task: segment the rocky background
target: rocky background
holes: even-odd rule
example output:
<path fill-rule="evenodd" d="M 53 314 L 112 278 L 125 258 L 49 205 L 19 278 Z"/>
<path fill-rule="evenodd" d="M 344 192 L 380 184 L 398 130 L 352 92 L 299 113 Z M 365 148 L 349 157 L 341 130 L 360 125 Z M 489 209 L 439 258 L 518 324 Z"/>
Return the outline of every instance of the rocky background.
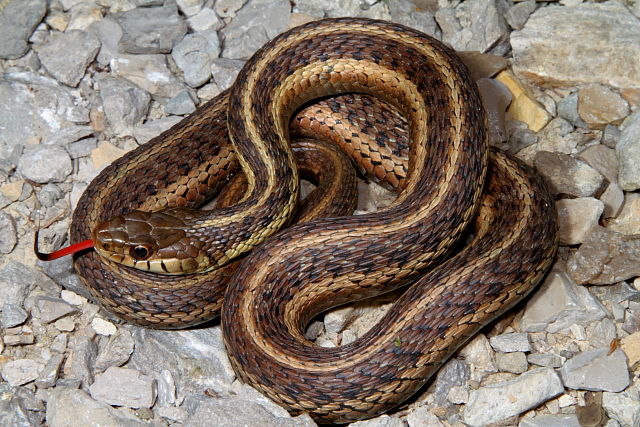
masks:
<path fill-rule="evenodd" d="M 45 251 L 65 245 L 72 209 L 86 185 L 107 163 L 161 132 L 230 85 L 245 60 L 266 41 L 291 26 L 321 17 L 360 16 L 386 19 L 418 28 L 462 51 L 478 51 L 501 56 L 491 74 L 512 92 L 503 147 L 518 155 L 545 176 L 556 194 L 562 244 L 558 261 L 544 283 L 525 304 L 484 331 L 452 358 L 414 401 L 394 413 L 356 424 L 363 426 L 476 426 L 494 423 L 503 426 L 640 426 L 640 192 L 640 1 L 625 0 L 600 3 L 571 0 L 552 2 L 497 0 L 297 0 L 0 0 L 0 303 L 2 327 L 0 345 L 0 425 L 221 425 L 315 425 L 307 415 L 294 418 L 252 389 L 238 382 L 226 358 L 219 326 L 176 332 L 156 331 L 119 323 L 89 300 L 68 258 L 47 264 L 37 262 L 32 251 L 34 230 L 39 223 Z M 357 339 L 390 303 L 382 301 L 335 310 L 310 326 L 309 335 L 329 347 Z M 377 188 L 362 183 L 361 209 L 374 209 L 380 198 Z"/>

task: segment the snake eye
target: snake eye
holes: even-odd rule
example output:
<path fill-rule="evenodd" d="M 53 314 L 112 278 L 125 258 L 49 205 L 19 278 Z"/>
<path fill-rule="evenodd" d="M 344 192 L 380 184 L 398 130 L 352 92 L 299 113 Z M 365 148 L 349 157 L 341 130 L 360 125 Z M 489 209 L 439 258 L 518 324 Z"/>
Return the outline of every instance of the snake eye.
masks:
<path fill-rule="evenodd" d="M 137 245 L 139 246 L 131 247 L 130 251 L 130 255 L 137 260 L 145 260 L 149 257 L 151 256 L 152 252 L 151 248 L 149 246 L 143 245 Z"/>

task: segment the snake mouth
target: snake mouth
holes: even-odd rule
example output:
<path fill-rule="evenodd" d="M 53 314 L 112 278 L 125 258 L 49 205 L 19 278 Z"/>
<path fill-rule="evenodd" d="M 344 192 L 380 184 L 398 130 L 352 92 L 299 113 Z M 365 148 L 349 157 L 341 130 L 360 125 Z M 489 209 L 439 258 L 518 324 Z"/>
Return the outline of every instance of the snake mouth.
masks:
<path fill-rule="evenodd" d="M 50 261 L 69 255 L 93 248 L 94 248 L 94 244 L 93 240 L 86 240 L 63 248 L 59 250 L 55 251 L 51 253 L 44 253 L 39 251 L 39 230 L 36 230 L 34 238 L 34 252 L 37 258 L 42 261 Z"/>

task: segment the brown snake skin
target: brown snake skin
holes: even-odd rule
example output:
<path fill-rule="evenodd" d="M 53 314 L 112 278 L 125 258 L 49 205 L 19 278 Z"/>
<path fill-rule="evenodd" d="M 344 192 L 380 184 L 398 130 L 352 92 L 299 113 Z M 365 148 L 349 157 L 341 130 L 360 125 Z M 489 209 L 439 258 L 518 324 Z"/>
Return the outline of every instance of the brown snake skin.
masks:
<path fill-rule="evenodd" d="M 201 322 L 218 312 L 225 282 L 229 281 L 222 311 L 222 326 L 229 357 L 239 377 L 294 413 L 308 412 L 319 422 L 346 422 L 370 417 L 395 407 L 417 391 L 458 347 L 476 332 L 528 294 L 542 278 L 556 253 L 557 234 L 553 201 L 540 179 L 524 164 L 487 147 L 484 113 L 476 89 L 465 67 L 450 49 L 420 32 L 398 25 L 363 19 L 346 18 L 314 22 L 285 32 L 257 52 L 246 64 L 232 88 L 165 133 L 124 157 L 103 171 L 84 193 L 73 216 L 72 241 L 85 240 L 99 222 L 118 214 L 96 244 L 102 254 L 108 253 L 104 245 L 133 238 L 112 260 L 135 263 L 143 269 L 151 260 L 125 260 L 132 247 L 148 245 L 154 256 L 178 256 L 180 269 L 215 269 L 213 275 L 195 274 L 161 276 L 100 260 L 94 251 L 76 258 L 76 268 L 99 301 L 126 320 L 150 326 L 180 327 Z M 333 217 L 302 223 L 273 235 L 292 220 L 298 196 L 298 174 L 288 142 L 289 118 L 305 103 L 322 96 L 349 92 L 365 93 L 384 99 L 400 111 L 407 121 L 409 160 L 407 167 L 391 158 L 403 156 L 404 142 L 388 144 L 376 137 L 390 134 L 354 124 L 348 118 L 363 114 L 351 109 L 346 118 L 323 127 L 360 128 L 372 144 L 354 145 L 349 154 L 369 160 L 364 171 L 403 189 L 394 204 L 380 212 L 352 217 Z M 354 342 L 338 348 L 319 348 L 304 338 L 304 328 L 315 315 L 331 307 L 394 289 L 414 281 L 380 323 Z M 208 212 L 171 208 L 160 213 L 139 212 L 167 206 L 196 206 L 218 191 L 236 166 L 232 149 L 248 179 L 248 191 L 240 203 Z M 475 216 L 474 237 L 460 252 L 433 269 L 458 241 Z M 320 134 L 312 116 L 295 119 L 302 133 Z M 240 268 L 233 276 L 229 261 L 268 239 L 240 261 Z M 235 147 L 225 145 L 228 131 Z M 332 139 L 351 139 L 346 132 Z"/>

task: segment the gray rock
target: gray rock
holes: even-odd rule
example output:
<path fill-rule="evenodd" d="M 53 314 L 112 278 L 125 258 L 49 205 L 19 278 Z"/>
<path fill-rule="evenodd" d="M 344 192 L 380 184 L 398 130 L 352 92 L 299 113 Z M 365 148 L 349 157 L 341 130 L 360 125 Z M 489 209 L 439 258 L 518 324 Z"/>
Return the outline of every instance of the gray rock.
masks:
<path fill-rule="evenodd" d="M 614 148 L 615 149 L 618 142 L 621 136 L 621 131 L 616 126 L 612 125 L 607 125 L 603 130 L 601 142 L 606 146 L 610 148 Z"/>
<path fill-rule="evenodd" d="M 9 335 L 5 335 L 3 338 L 3 343 L 8 346 L 16 346 L 29 345 L 35 343 L 35 336 L 31 333 L 23 333 L 25 334 Z"/>
<path fill-rule="evenodd" d="M 640 22 L 621 4 L 614 2 L 604 3 L 584 3 L 570 7 L 560 6 L 542 7 L 532 14 L 524 28 L 511 34 L 510 42 L 513 49 L 514 70 L 520 77 L 541 85 L 559 85 L 572 88 L 578 84 L 595 82 L 621 88 L 635 88 L 640 80 L 640 69 L 633 66 L 634 62 L 640 55 L 640 45 L 628 42 L 640 38 Z M 560 62 L 553 58 L 564 58 Z"/>
<path fill-rule="evenodd" d="M 52 427 L 59 427 L 77 425 L 84 425 L 123 426 L 140 427 L 147 426 L 148 424 L 122 411 L 117 410 L 109 405 L 98 402 L 92 399 L 88 394 L 81 390 L 63 387 L 56 387 L 50 392 L 46 410 L 46 420 L 48 425 Z"/>
<path fill-rule="evenodd" d="M 595 298 L 589 292 L 586 288 L 577 286 L 566 273 L 557 269 L 553 269 L 540 287 L 529 301 L 526 306 L 521 325 L 522 330 L 529 332 L 539 332 L 545 330 L 552 332 L 559 332 L 566 331 L 573 324 L 584 324 L 588 322 L 599 320 L 607 316 L 607 312 L 603 305 Z"/>
<path fill-rule="evenodd" d="M 118 22 L 110 17 L 106 17 L 96 22 L 95 22 L 89 27 L 87 31 L 95 35 L 101 41 L 101 48 L 96 58 L 98 63 L 102 66 L 107 66 L 111 60 L 119 56 L 120 56 L 119 43 L 123 35 L 122 27 L 118 23 Z"/>
<path fill-rule="evenodd" d="M 250 0 L 221 32 L 224 41 L 223 54 L 224 58 L 239 59 L 247 59 L 259 48 L 271 39 L 288 28 L 291 10 L 291 6 L 288 0 Z"/>
<path fill-rule="evenodd" d="M 110 337 L 105 347 L 101 348 L 98 354 L 95 364 L 96 369 L 103 371 L 110 367 L 116 366 L 117 367 L 121 366 L 127 362 L 133 353 L 135 344 L 131 333 L 127 330 L 119 330 L 116 334 Z"/>
<path fill-rule="evenodd" d="M 56 383 L 59 373 L 64 357 L 62 354 L 54 354 L 47 362 L 46 364 L 35 381 L 36 386 L 41 389 L 53 387 Z"/>
<path fill-rule="evenodd" d="M 211 78 L 211 68 L 212 60 L 220 55 L 220 42 L 216 32 L 210 31 L 196 34 L 189 34 L 179 43 L 174 48 L 172 52 L 172 57 L 178 67 L 182 70 L 185 82 L 190 86 L 195 88 L 201 86 Z"/>
<path fill-rule="evenodd" d="M 74 335 L 68 342 L 69 353 L 64 365 L 63 370 L 65 379 L 74 380 L 78 380 L 86 387 L 94 382 L 93 369 L 95 357 L 97 352 L 95 343 L 88 337 L 84 335 Z"/>
<path fill-rule="evenodd" d="M 334 0 L 298 0 L 296 3 L 296 12 L 318 18 L 329 17 L 342 17 L 346 16 L 365 17 L 375 19 L 381 19 L 390 20 L 391 17 L 388 11 L 386 2 L 359 1 L 343 0 L 336 1 Z"/>
<path fill-rule="evenodd" d="M 187 26 L 183 18 L 178 14 L 175 4 L 169 5 L 161 7 L 139 8 L 124 12 L 113 15 L 123 30 L 123 36 L 119 43 L 120 48 L 124 52 L 140 54 L 169 53 L 177 42 L 183 38 L 187 31 Z"/>
<path fill-rule="evenodd" d="M 586 162 L 611 182 L 616 183 L 618 178 L 618 165 L 616 155 L 616 151 L 601 144 L 597 144 L 589 147 L 580 152 L 577 157 Z"/>
<path fill-rule="evenodd" d="M 440 406 L 448 406 L 448 396 L 449 392 L 453 387 L 460 386 L 466 386 L 470 378 L 470 369 L 468 365 L 457 359 L 450 359 L 437 373 L 436 379 L 434 383 L 436 388 L 433 391 L 433 398 L 435 403 Z"/>
<path fill-rule="evenodd" d="M 392 21 L 417 29 L 425 33 L 439 38 L 441 34 L 435 21 L 433 13 L 425 8 L 417 7 L 414 2 L 407 0 L 398 0 L 387 3 Z"/>
<path fill-rule="evenodd" d="M 552 368 L 538 368 L 525 373 L 515 379 L 487 386 L 471 391 L 469 399 L 463 413 L 464 422 L 472 426 L 479 426 L 499 421 L 522 413 L 562 393 L 564 389 L 562 382 Z M 506 400 L 504 396 L 511 396 Z"/>
<path fill-rule="evenodd" d="M 72 159 L 76 159 L 89 156 L 93 150 L 97 147 L 97 138 L 85 138 L 78 141 L 69 144 L 66 148 L 69 154 Z"/>
<path fill-rule="evenodd" d="M 27 427 L 44 424 L 44 418 L 42 412 L 43 407 L 40 400 L 35 397 L 34 393 L 24 387 L 12 387 L 5 383 L 0 384 L 0 392 L 4 397 L 0 402 L 0 425 L 7 426 L 23 426 Z"/>
<path fill-rule="evenodd" d="M 530 345 L 528 334 L 524 333 L 507 333 L 491 337 L 489 340 L 490 345 L 497 351 L 505 353 L 514 352 L 531 352 L 531 343 Z"/>
<path fill-rule="evenodd" d="M 0 369 L 4 380 L 8 382 L 10 386 L 14 387 L 29 383 L 37 378 L 40 372 L 44 367 L 44 365 L 31 359 L 17 359 L 4 363 Z"/>
<path fill-rule="evenodd" d="M 516 374 L 520 374 L 526 372 L 528 368 L 528 364 L 526 355 L 522 352 L 500 353 L 496 353 L 496 364 L 500 372 L 508 372 Z"/>
<path fill-rule="evenodd" d="M 587 128 L 587 124 L 583 122 L 578 113 L 578 92 L 573 92 L 561 100 L 557 104 L 557 112 L 558 116 L 570 122 L 577 127 Z"/>
<path fill-rule="evenodd" d="M 608 230 L 599 226 L 594 226 L 578 250 L 571 254 L 567 262 L 567 271 L 578 284 L 588 284 L 600 285 L 611 284 L 640 275 L 640 264 L 637 262 L 640 256 L 640 235 L 626 235 Z"/>
<path fill-rule="evenodd" d="M 350 424 L 351 427 L 405 427 L 405 422 L 399 418 L 394 416 L 390 416 L 385 414 L 368 420 L 358 421 Z"/>
<path fill-rule="evenodd" d="M 97 400 L 111 405 L 122 406 L 133 408 L 150 408 L 154 404 L 156 396 L 156 383 L 154 379 L 135 370 L 116 367 L 110 367 L 102 374 L 97 377 L 95 382 L 90 387 L 90 393 L 93 398 Z"/>
<path fill-rule="evenodd" d="M 518 427 L 582 427 L 575 414 L 560 414 L 558 415 L 548 414 L 540 415 L 533 418 L 524 418 L 518 425 Z"/>
<path fill-rule="evenodd" d="M 76 30 L 72 30 L 64 33 L 55 33 L 51 34 L 46 43 L 38 47 L 37 51 L 39 59 L 48 72 L 59 81 L 73 87 L 77 86 L 84 75 L 86 69 L 96 56 L 100 47 L 100 41 L 92 34 L 87 32 Z"/>
<path fill-rule="evenodd" d="M 169 370 L 164 369 L 160 373 L 156 373 L 157 389 L 157 396 L 156 405 L 161 406 L 168 407 L 176 403 L 176 388 L 175 381 L 172 374 Z"/>
<path fill-rule="evenodd" d="M 431 412 L 428 408 L 421 406 L 410 412 L 407 416 L 407 422 L 410 427 L 445 427 L 445 425 L 440 421 L 436 415 Z"/>
<path fill-rule="evenodd" d="M 508 28 L 503 16 L 502 4 L 494 0 L 472 0 L 460 3 L 455 9 L 439 9 L 434 17 L 442 29 L 443 40 L 449 44 L 456 50 L 465 50 L 486 52 L 507 35 Z"/>
<path fill-rule="evenodd" d="M 12 304 L 22 306 L 26 297 L 32 289 L 38 285 L 42 288 L 55 287 L 55 283 L 45 275 L 37 270 L 14 260 L 9 260 L 0 271 L 0 306 L 7 304 Z"/>
<path fill-rule="evenodd" d="M 38 260 L 37 263 L 46 274 L 39 273 L 47 280 L 52 283 L 83 296 L 88 299 L 91 299 L 92 297 L 74 269 L 72 259 L 71 257 L 64 257 L 51 261 L 43 262 Z"/>
<path fill-rule="evenodd" d="M 92 127 L 83 125 L 78 125 L 74 126 L 70 126 L 66 127 L 55 133 L 43 143 L 46 145 L 55 145 L 66 146 L 72 143 L 80 140 L 89 136 L 93 135 L 94 131 Z"/>
<path fill-rule="evenodd" d="M 539 366 L 554 368 L 558 368 L 562 366 L 563 359 L 559 356 L 554 354 L 546 353 L 533 353 L 528 355 L 527 359 L 529 363 Z"/>
<path fill-rule="evenodd" d="M 583 352 L 578 354 L 564 364 L 560 371 L 561 376 L 566 387 L 582 390 L 618 392 L 624 390 L 629 384 L 629 376 L 626 357 L 623 352 L 619 349 L 610 354 L 609 348 L 601 348 L 595 350 Z"/>
<path fill-rule="evenodd" d="M 604 318 L 600 322 L 588 326 L 586 331 L 587 335 L 587 340 L 593 347 L 603 347 L 610 346 L 612 341 L 617 338 L 617 332 L 615 323 L 610 318 Z"/>
<path fill-rule="evenodd" d="M 619 141 L 616 147 L 616 153 L 618 158 L 619 172 L 619 184 L 622 189 L 626 191 L 634 191 L 640 188 L 640 111 L 637 111 L 627 118 L 621 127 L 621 132 Z"/>
<path fill-rule="evenodd" d="M 127 366 L 142 371 L 153 365 L 155 371 L 170 370 L 176 380 L 176 386 L 182 393 L 187 394 L 200 391 L 208 387 L 214 390 L 227 389 L 236 377 L 231 366 L 225 351 L 220 328 L 213 328 L 178 331 L 165 331 L 137 328 L 132 331 L 136 350 L 133 354 Z M 196 371 L 200 374 L 196 376 L 191 374 Z"/>
<path fill-rule="evenodd" d="M 165 106 L 165 111 L 170 114 L 179 115 L 185 115 L 191 113 L 196 110 L 195 104 L 190 95 L 189 91 L 183 91 L 168 101 Z"/>
<path fill-rule="evenodd" d="M 574 199 L 562 199 L 557 201 L 556 205 L 558 217 L 560 243 L 566 245 L 575 245 L 583 242 L 593 226 L 597 225 L 605 207 L 603 202 L 597 199 L 590 197 L 581 197 Z"/>
<path fill-rule="evenodd" d="M 164 55 L 128 55 L 116 58 L 111 61 L 112 73 L 116 76 L 124 78 L 155 97 L 167 99 L 172 98 L 187 88 L 169 69 Z"/>
<path fill-rule="evenodd" d="M 224 22 L 219 18 L 214 10 L 210 8 L 206 7 L 201 9 L 198 13 L 188 18 L 187 23 L 188 21 L 189 26 L 194 32 L 211 31 L 216 31 L 220 29 L 224 26 Z"/>
<path fill-rule="evenodd" d="M 509 9 L 505 15 L 505 18 L 510 27 L 515 30 L 519 30 L 523 28 L 530 15 L 534 12 L 536 8 L 536 4 L 535 0 L 528 0 L 517 3 L 509 8 Z"/>
<path fill-rule="evenodd" d="M 72 171 L 72 167 L 71 160 L 68 153 L 62 148 L 57 146 L 36 146 L 26 150 L 19 162 L 17 170 L 24 178 L 43 184 L 50 182 L 63 182 Z"/>
<path fill-rule="evenodd" d="M 23 308 L 16 304 L 7 303 L 2 306 L 2 328 L 11 328 L 20 325 L 26 321 L 28 314 Z"/>
<path fill-rule="evenodd" d="M 539 173 L 546 179 L 550 186 L 550 190 L 555 194 L 562 194 L 574 197 L 590 197 L 598 194 L 604 190 L 605 186 L 603 176 L 596 170 L 587 164 L 570 156 L 565 154 L 546 151 L 540 151 L 535 155 L 534 164 Z"/>
<path fill-rule="evenodd" d="M 41 205 L 46 208 L 53 207 L 58 200 L 63 197 L 63 193 L 59 186 L 51 183 L 49 183 L 40 188 L 37 194 L 37 198 Z"/>
<path fill-rule="evenodd" d="M 126 81 L 116 78 L 108 76 L 99 79 L 100 96 L 102 101 L 106 122 L 111 133 L 115 135 L 122 136 L 132 135 L 134 127 L 142 123 L 148 111 L 151 98 L 149 94 L 135 85 Z"/>
<path fill-rule="evenodd" d="M 244 64 L 245 61 L 222 58 L 212 60 L 211 71 L 214 81 L 221 90 L 225 90 L 231 86 L 235 80 L 240 70 Z"/>
<path fill-rule="evenodd" d="M 144 144 L 154 137 L 158 136 L 161 133 L 170 128 L 182 120 L 182 117 L 166 117 L 160 119 L 154 120 L 135 127 L 133 132 L 134 136 L 139 144 Z"/>
<path fill-rule="evenodd" d="M 205 425 L 213 425 L 223 427 L 230 427 L 238 425 L 270 425 L 298 427 L 312 427 L 316 425 L 307 414 L 292 418 L 288 413 L 260 395 L 254 389 L 248 390 L 249 386 L 243 386 L 240 393 L 231 398 L 200 400 L 192 415 L 184 423 L 184 427 L 193 427 Z"/>
<path fill-rule="evenodd" d="M 46 0 L 25 0 L 23 1 L 9 1 L 3 4 L 3 8 L 0 12 L 0 27 L 2 30 L 0 33 L 0 59 L 14 59 L 22 56 L 28 51 L 28 39 L 45 15 L 47 10 L 47 4 Z"/>
<path fill-rule="evenodd" d="M 42 322 L 46 323 L 50 323 L 67 315 L 78 311 L 77 307 L 69 304 L 61 299 L 47 296 L 36 297 L 35 304 L 39 311 L 39 317 Z"/>
<path fill-rule="evenodd" d="M 17 237 L 17 231 L 15 221 L 11 215 L 4 212 L 0 212 L 0 253 L 4 254 L 8 254 L 12 252 L 16 245 L 18 240 Z"/>
<path fill-rule="evenodd" d="M 202 8 L 204 6 L 205 0 L 177 0 L 176 2 L 180 10 L 186 17 L 192 16 L 198 13 Z"/>
<path fill-rule="evenodd" d="M 247 0 L 216 0 L 214 7 L 215 12 L 216 11 L 217 15 L 223 18 L 231 17 L 231 18 L 235 16 L 236 12 L 242 8 L 246 4 Z"/>
<path fill-rule="evenodd" d="M 492 349 L 486 336 L 482 334 L 479 334 L 459 351 L 459 355 L 462 356 L 470 368 L 470 379 L 477 381 L 481 381 L 487 374 L 497 372 L 497 367 L 495 363 L 495 354 Z"/>
<path fill-rule="evenodd" d="M 618 421 L 623 426 L 637 426 L 640 422 L 640 405 L 638 404 L 637 395 L 633 397 L 633 389 L 628 392 L 617 393 L 607 392 L 602 393 L 602 406 L 606 411 L 609 417 Z"/>
<path fill-rule="evenodd" d="M 0 129 L 0 153 L 5 147 L 18 147 L 26 143 L 48 138 L 60 129 L 69 126 L 73 123 L 88 122 L 88 110 L 86 101 L 74 98 L 67 88 L 62 87 L 53 79 L 29 73 L 5 73 L 0 75 Z M 2 153 L 3 158 L 8 158 Z"/>

